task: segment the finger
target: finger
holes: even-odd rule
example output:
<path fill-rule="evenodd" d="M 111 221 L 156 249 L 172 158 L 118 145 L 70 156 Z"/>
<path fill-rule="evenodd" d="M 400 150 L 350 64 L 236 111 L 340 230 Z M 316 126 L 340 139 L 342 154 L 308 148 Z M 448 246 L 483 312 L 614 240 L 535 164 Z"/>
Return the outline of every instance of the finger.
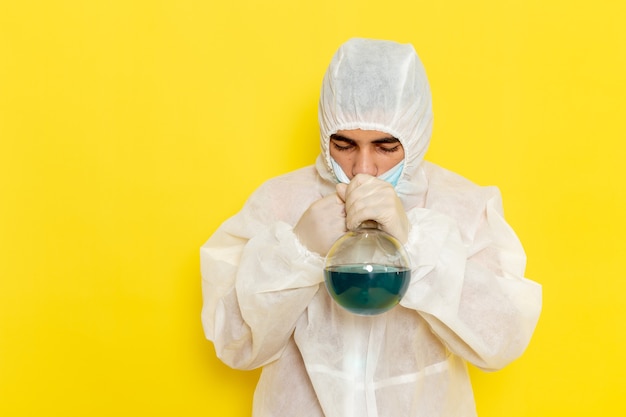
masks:
<path fill-rule="evenodd" d="M 341 201 L 342 203 L 346 201 L 346 195 L 348 186 L 349 185 L 344 183 L 340 183 L 336 185 L 336 189 L 337 195 Z"/>
<path fill-rule="evenodd" d="M 345 198 L 346 205 L 349 212 L 351 207 L 355 201 L 361 200 L 367 193 L 369 189 L 368 185 L 375 177 L 365 174 L 357 174 L 346 187 Z"/>
<path fill-rule="evenodd" d="M 376 179 L 377 178 L 367 174 L 356 174 L 358 175 L 354 176 L 348 185 L 347 192 L 349 194 L 354 190 L 360 188 L 360 187 L 369 183 L 376 180 Z"/>
<path fill-rule="evenodd" d="M 346 194 L 346 208 L 348 212 L 360 211 L 369 206 L 378 205 L 381 200 L 384 201 L 387 197 L 390 191 L 393 192 L 391 184 L 373 177 L 369 176 L 369 178 L 365 177 L 360 178 L 354 183 L 354 187 L 349 187 Z"/>

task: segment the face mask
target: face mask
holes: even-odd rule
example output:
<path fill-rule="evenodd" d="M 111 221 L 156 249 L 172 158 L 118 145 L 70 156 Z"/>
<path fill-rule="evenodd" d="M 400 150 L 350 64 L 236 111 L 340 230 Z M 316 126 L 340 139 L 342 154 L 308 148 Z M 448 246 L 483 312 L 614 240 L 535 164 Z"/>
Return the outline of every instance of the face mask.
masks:
<path fill-rule="evenodd" d="M 383 174 L 377 177 L 380 179 L 388 182 L 395 187 L 400 177 L 403 170 L 404 160 Z M 331 156 L 331 162 L 333 170 L 338 182 L 348 184 L 350 180 L 336 161 Z"/>
<path fill-rule="evenodd" d="M 378 177 L 380 179 L 388 182 L 395 187 L 399 180 L 402 173 L 404 164 L 404 160 L 395 166 Z"/>
<path fill-rule="evenodd" d="M 350 180 L 336 161 L 331 156 L 331 162 L 334 174 L 339 183 L 344 183 L 349 184 Z"/>

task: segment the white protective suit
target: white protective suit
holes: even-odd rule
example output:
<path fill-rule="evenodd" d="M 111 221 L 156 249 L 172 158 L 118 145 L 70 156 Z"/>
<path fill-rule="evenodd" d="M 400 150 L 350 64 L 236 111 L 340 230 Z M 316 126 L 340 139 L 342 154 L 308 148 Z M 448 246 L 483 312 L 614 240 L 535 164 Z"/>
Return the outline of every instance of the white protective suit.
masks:
<path fill-rule="evenodd" d="M 207 338 L 213 342 L 219 359 L 235 369 L 263 368 L 254 398 L 253 417 L 349 417 L 476 416 L 475 406 L 465 361 L 487 370 L 498 370 L 521 355 L 531 338 L 541 310 L 541 286 L 524 278 L 525 254 L 515 234 L 503 219 L 499 191 L 493 187 L 480 187 L 457 175 L 422 159 L 430 139 L 432 122 L 431 97 L 425 72 L 412 46 L 385 41 L 353 39 L 342 45 L 334 56 L 323 81 L 319 110 L 322 151 L 315 164 L 267 181 L 251 196 L 241 211 L 221 225 L 201 249 L 204 306 L 201 314 Z M 323 283 L 323 257 L 304 248 L 292 230 L 309 205 L 335 190 L 336 179 L 330 164 L 329 136 L 339 130 L 359 128 L 387 132 L 399 139 L 405 150 L 404 170 L 396 188 L 411 224 L 406 247 L 412 262 L 412 281 L 399 306 L 379 316 L 356 316 L 338 307 L 330 297 Z"/>

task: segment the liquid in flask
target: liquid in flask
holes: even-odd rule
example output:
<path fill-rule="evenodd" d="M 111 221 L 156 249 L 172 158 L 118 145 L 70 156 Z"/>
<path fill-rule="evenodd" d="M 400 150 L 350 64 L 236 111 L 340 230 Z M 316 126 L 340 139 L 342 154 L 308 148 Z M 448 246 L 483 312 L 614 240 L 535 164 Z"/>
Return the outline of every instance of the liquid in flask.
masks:
<path fill-rule="evenodd" d="M 386 312 L 398 304 L 407 291 L 410 282 L 411 272 L 408 256 L 400 242 L 392 236 L 379 229 L 375 222 L 366 222 L 354 231 L 349 232 L 337 240 L 327 255 L 324 273 L 326 287 L 333 300 L 343 308 L 355 314 L 362 315 L 376 315 Z"/>

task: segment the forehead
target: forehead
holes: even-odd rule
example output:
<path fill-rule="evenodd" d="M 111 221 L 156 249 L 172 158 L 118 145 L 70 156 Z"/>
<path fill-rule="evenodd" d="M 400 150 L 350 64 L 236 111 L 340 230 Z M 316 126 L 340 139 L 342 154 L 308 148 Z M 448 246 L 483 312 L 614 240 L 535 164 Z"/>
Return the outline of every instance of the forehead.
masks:
<path fill-rule="evenodd" d="M 387 141 L 391 139 L 395 141 L 399 141 L 394 136 L 388 133 L 380 131 L 374 130 L 368 130 L 354 129 L 352 130 L 340 130 L 335 134 L 331 136 L 340 139 L 348 139 L 357 142 L 362 142 Z"/>

